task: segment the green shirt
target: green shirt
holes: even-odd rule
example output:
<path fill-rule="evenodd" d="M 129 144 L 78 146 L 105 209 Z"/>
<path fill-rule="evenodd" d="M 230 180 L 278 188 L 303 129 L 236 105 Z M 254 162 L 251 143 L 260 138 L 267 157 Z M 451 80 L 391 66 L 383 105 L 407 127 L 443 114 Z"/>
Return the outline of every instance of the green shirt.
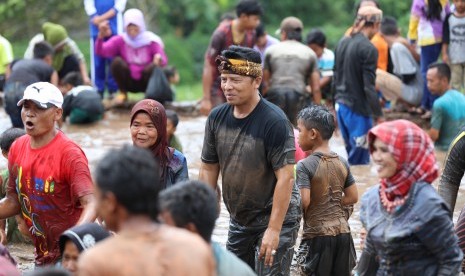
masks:
<path fill-rule="evenodd" d="M 182 153 L 182 145 L 176 135 L 173 134 L 170 139 L 169 142 L 169 147 L 171 147 L 177 150 Z"/>
<path fill-rule="evenodd" d="M 458 133 L 461 127 L 465 125 L 465 95 L 453 89 L 449 90 L 435 101 L 433 105 L 431 123 L 431 127 L 439 131 L 439 137 L 435 144 L 436 147 L 440 150 L 447 151 L 450 144 Z"/>

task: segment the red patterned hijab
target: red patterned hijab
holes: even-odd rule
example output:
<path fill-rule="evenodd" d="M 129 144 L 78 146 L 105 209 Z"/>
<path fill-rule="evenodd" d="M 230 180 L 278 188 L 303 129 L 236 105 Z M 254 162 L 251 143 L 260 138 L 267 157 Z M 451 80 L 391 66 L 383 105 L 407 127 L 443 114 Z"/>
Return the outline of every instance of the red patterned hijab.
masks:
<path fill-rule="evenodd" d="M 389 201 L 393 201 L 399 198 L 405 198 L 409 191 L 412 184 L 421 181 L 432 183 L 438 176 L 438 167 L 435 156 L 433 143 L 429 136 L 419 127 L 415 124 L 406 120 L 397 120 L 382 123 L 376 126 L 369 131 L 368 137 L 371 154 L 373 151 L 373 144 L 376 137 L 387 145 L 397 163 L 397 170 L 395 174 L 389 178 L 381 179 L 381 191 Z"/>
<path fill-rule="evenodd" d="M 135 104 L 131 111 L 131 126 L 135 117 L 139 112 L 143 112 L 147 113 L 150 117 L 157 130 L 158 136 L 156 141 L 154 145 L 150 147 L 150 150 L 160 163 L 160 165 L 164 168 L 166 167 L 168 160 L 168 147 L 166 127 L 167 122 L 166 113 L 164 108 L 162 104 L 154 100 L 150 99 L 145 99 L 140 101 Z"/>

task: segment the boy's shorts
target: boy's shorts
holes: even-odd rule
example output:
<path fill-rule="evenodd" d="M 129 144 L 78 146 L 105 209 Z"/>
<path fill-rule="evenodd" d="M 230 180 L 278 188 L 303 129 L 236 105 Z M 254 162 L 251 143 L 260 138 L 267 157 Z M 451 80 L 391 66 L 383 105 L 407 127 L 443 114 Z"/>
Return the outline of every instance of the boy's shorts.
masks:
<path fill-rule="evenodd" d="M 353 240 L 350 233 L 346 233 L 335 236 L 324 236 L 316 237 L 312 239 L 302 240 L 295 258 L 298 275 L 329 275 L 348 276 L 352 275 L 352 270 L 355 266 L 356 259 L 356 255 Z"/>

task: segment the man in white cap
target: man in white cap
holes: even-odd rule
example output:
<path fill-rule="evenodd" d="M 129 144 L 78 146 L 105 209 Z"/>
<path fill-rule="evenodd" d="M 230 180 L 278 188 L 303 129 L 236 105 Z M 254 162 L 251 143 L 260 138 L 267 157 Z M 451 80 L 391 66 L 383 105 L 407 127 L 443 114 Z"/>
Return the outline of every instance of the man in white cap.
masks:
<path fill-rule="evenodd" d="M 296 118 L 299 111 L 306 106 L 312 103 L 321 104 L 321 94 L 319 84 L 320 75 L 318 69 L 318 64 L 317 57 L 313 50 L 302 43 L 302 36 L 303 24 L 300 19 L 293 17 L 287 17 L 281 22 L 280 29 L 281 42 L 273 45 L 266 49 L 264 63 L 263 87 L 262 92 L 266 99 L 271 102 L 280 107 L 295 126 L 297 125 Z M 307 85 L 311 86 L 311 91 L 306 90 Z"/>
<path fill-rule="evenodd" d="M 336 48 L 335 55 L 334 80 L 336 108 L 338 124 L 345 142 L 346 149 L 348 154 L 348 162 L 352 165 L 359 165 L 368 164 L 370 160 L 367 141 L 366 137 L 369 129 L 373 126 L 373 121 L 382 117 L 382 112 L 375 86 L 376 71 L 378 56 L 377 50 L 369 40 L 379 31 L 380 24 L 382 17 L 382 11 L 375 7 L 369 6 L 364 6 L 359 9 L 352 31 L 349 37 L 345 37 L 341 40 Z"/>
<path fill-rule="evenodd" d="M 21 213 L 30 232 L 35 248 L 35 262 L 36 266 L 50 265 L 56 263 L 60 257 L 59 238 L 64 231 L 75 225 L 93 221 L 96 217 L 94 207 L 93 187 L 86 156 L 79 146 L 66 137 L 62 132 L 55 128 L 55 124 L 62 116 L 62 110 L 63 96 L 58 88 L 48 82 L 38 82 L 30 85 L 25 89 L 23 98 L 18 102 L 18 106 L 22 106 L 21 117 L 27 134 L 17 139 L 10 149 L 8 162 L 10 175 L 6 197 L 0 201 L 0 219 L 4 219 Z"/>

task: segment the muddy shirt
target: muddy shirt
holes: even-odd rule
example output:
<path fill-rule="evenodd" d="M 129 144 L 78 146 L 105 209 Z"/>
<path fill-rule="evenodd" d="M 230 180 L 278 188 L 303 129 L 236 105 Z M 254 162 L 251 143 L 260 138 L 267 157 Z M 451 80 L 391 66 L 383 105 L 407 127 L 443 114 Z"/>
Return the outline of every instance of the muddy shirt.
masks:
<path fill-rule="evenodd" d="M 317 57 L 313 50 L 307 46 L 295 40 L 286 40 L 271 46 L 266 50 L 265 54 L 264 69 L 270 71 L 271 75 L 271 80 L 270 89 L 281 88 L 289 88 L 302 94 L 306 93 L 305 87 L 310 76 L 313 72 L 318 70 Z"/>
<path fill-rule="evenodd" d="M 462 127 L 460 132 L 452 142 L 447 155 L 440 181 L 438 189 L 439 193 L 446 202 L 453 213 L 455 207 L 458 191 L 460 184 L 465 172 L 465 127 Z"/>
<path fill-rule="evenodd" d="M 309 207 L 304 212 L 304 216 L 303 239 L 310 239 L 319 236 L 335 236 L 344 233 L 350 233 L 350 230 L 341 201 L 344 189 L 354 184 L 355 181 L 351 173 L 348 162 L 334 153 L 328 154 L 317 152 L 299 162 L 296 169 L 296 183 L 300 189 L 311 189 L 310 197 L 311 198 Z"/>
<path fill-rule="evenodd" d="M 25 135 L 17 139 L 11 147 L 8 158 L 10 178 L 7 189 L 7 194 L 17 197 L 21 207 L 21 213 L 30 232 L 35 248 L 35 263 L 40 266 L 54 264 L 60 257 L 59 238 L 62 233 L 77 223 L 83 211 L 79 198 L 93 193 L 93 185 L 86 156 L 80 147 L 65 136 L 62 132 L 58 131 L 53 140 L 43 147 L 35 149 L 30 147 L 30 135 Z"/>
<path fill-rule="evenodd" d="M 223 199 L 232 219 L 241 225 L 250 227 L 255 226 L 260 227 L 268 225 L 273 203 L 273 195 L 277 180 L 274 172 L 286 165 L 295 163 L 294 155 L 295 151 L 293 128 L 281 109 L 262 98 L 253 111 L 246 118 L 238 119 L 233 116 L 233 107 L 228 104 L 224 104 L 214 109 L 210 114 L 207 121 L 203 148 L 201 158 L 204 163 L 219 163 L 222 177 Z M 293 196 L 285 219 L 290 219 L 300 215 L 300 201 Z M 299 191 L 294 187 L 293 195 Z"/>

